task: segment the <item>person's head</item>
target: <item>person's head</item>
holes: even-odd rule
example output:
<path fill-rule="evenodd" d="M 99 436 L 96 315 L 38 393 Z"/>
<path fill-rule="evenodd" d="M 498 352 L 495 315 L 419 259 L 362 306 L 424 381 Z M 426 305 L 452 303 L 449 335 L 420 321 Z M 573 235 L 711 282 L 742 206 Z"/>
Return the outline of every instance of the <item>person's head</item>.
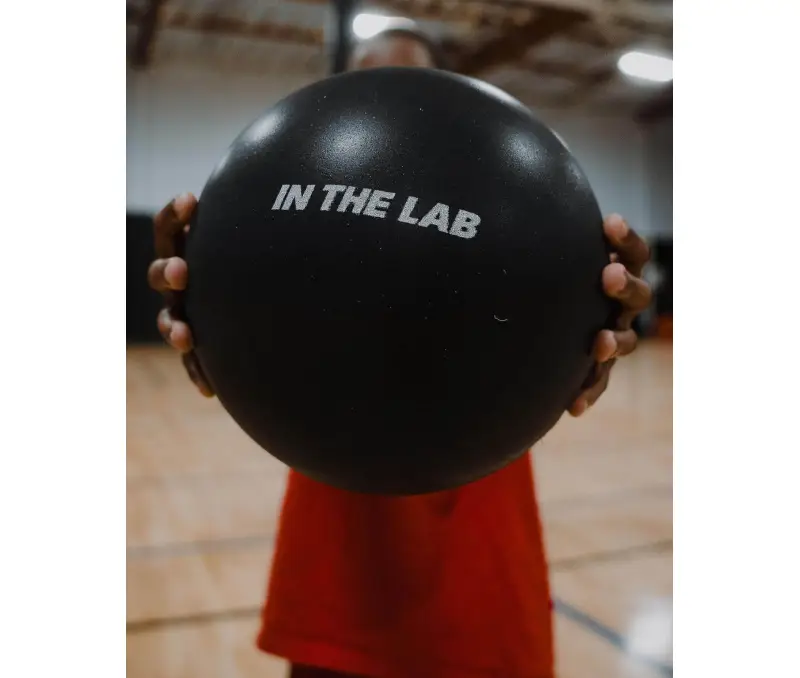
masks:
<path fill-rule="evenodd" d="M 356 70 L 392 66 L 432 68 L 443 68 L 442 59 L 437 45 L 431 40 L 411 21 L 395 19 L 382 31 L 375 36 L 357 43 L 350 57 L 349 70 Z"/>

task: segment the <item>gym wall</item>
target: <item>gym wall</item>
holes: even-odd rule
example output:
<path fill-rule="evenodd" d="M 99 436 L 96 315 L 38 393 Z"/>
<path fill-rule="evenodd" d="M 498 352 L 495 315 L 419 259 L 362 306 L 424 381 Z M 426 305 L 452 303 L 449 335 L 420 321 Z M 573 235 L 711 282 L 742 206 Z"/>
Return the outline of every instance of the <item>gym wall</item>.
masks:
<path fill-rule="evenodd" d="M 174 195 L 184 191 L 200 192 L 205 180 L 234 137 L 265 108 L 311 81 L 308 75 L 297 73 L 278 78 L 228 74 L 181 65 L 154 69 L 143 73 L 128 71 L 127 82 L 128 342 L 160 341 L 154 325 L 159 299 L 146 288 L 145 272 L 152 255 L 150 217 Z M 669 147 L 669 187 L 651 186 L 652 182 L 665 182 L 664 162 L 658 159 L 665 146 L 663 138 L 650 139 L 650 130 L 643 130 L 628 118 L 592 117 L 570 112 L 538 111 L 539 115 L 561 135 L 578 158 L 591 181 L 604 212 L 622 212 L 645 236 L 671 233 L 671 137 Z M 669 218 L 653 211 L 668 191 Z"/>
<path fill-rule="evenodd" d="M 670 117 L 648 125 L 645 131 L 646 144 L 645 148 L 647 173 L 647 209 L 650 216 L 650 242 L 654 265 L 658 267 L 659 283 L 655 290 L 655 302 L 651 311 L 660 334 L 663 323 L 657 319 L 671 318 L 673 310 L 673 254 L 672 250 L 673 218 L 673 121 Z M 671 321 L 666 325 L 671 328 Z"/>
<path fill-rule="evenodd" d="M 647 209 L 650 219 L 649 234 L 672 238 L 672 208 L 673 186 L 672 182 L 673 166 L 673 121 L 671 117 L 651 124 L 644 129 L 645 143 L 645 157 L 647 176 Z"/>

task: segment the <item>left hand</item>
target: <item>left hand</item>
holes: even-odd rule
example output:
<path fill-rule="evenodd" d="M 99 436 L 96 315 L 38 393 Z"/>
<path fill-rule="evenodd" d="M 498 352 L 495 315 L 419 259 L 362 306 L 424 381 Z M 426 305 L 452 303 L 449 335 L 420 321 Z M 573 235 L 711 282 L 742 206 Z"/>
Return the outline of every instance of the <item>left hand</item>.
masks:
<path fill-rule="evenodd" d="M 649 247 L 629 226 L 620 216 L 615 214 L 606 218 L 604 222 L 605 234 L 612 247 L 611 263 L 604 268 L 602 276 L 603 288 L 608 296 L 618 301 L 622 307 L 615 330 L 602 330 L 596 338 L 593 348 L 596 364 L 592 377 L 584 384 L 584 390 L 568 410 L 571 415 L 578 417 L 595 403 L 607 388 L 611 370 L 617 359 L 634 351 L 637 344 L 637 336 L 631 325 L 635 317 L 650 305 L 652 297 L 651 287 L 641 278 L 643 268 L 650 258 Z"/>

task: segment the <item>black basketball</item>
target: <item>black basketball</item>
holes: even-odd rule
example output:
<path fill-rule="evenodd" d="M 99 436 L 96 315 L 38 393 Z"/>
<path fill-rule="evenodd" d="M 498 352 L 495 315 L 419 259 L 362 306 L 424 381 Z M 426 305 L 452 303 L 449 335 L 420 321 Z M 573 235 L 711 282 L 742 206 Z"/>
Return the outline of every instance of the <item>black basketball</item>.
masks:
<path fill-rule="evenodd" d="M 189 275 L 185 312 L 194 333 L 198 357 L 223 406 L 247 434 L 277 458 L 307 476 L 344 489 L 368 493 L 415 494 L 455 487 L 483 477 L 515 460 L 557 423 L 590 372 L 592 339 L 609 320 L 612 308 L 601 291 L 601 270 L 609 262 L 598 205 L 585 176 L 564 144 L 515 99 L 476 80 L 432 70 L 394 68 L 360 71 L 326 79 L 294 93 L 264 113 L 236 139 L 203 190 L 187 244 Z"/>

